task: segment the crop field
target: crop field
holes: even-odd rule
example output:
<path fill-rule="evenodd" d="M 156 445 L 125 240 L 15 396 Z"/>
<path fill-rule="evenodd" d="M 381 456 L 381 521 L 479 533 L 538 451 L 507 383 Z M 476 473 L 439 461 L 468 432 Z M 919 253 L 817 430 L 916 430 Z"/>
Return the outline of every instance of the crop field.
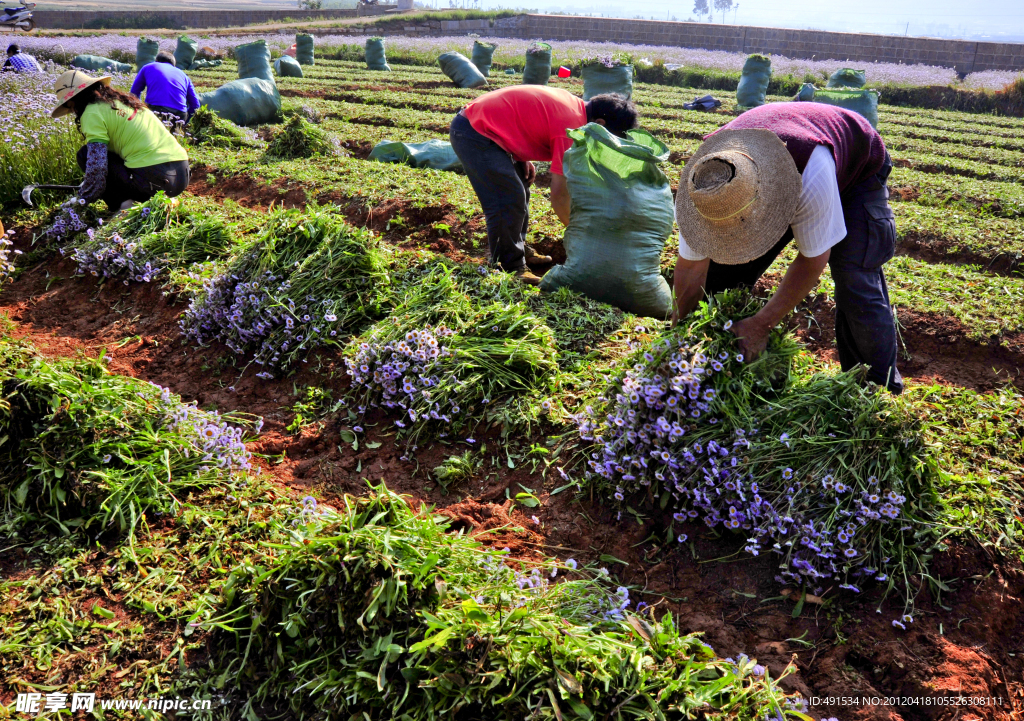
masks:
<path fill-rule="evenodd" d="M 52 241 L 42 237 L 64 197 L 37 190 L 35 209 L 17 199 L 26 183 L 77 183 L 80 137 L 69 119 L 50 120 L 52 76 L 0 78 L 0 217 L 8 231 L 0 250 L 0 712 L 20 719 L 19 695 L 96 693 L 95 718 L 302 719 L 1020 719 L 1024 701 L 1024 118 L 881 105 L 879 129 L 895 163 L 889 183 L 898 232 L 897 256 L 886 267 L 907 390 L 899 398 L 878 393 L 838 367 L 830 275 L 771 336 L 765 356 L 745 364 L 727 328 L 763 304 L 795 251 L 785 252 L 753 291 L 723 293 L 672 329 L 565 290 L 546 295 L 488 267 L 486 229 L 478 200 L 464 175 L 368 160 L 375 143 L 445 139 L 456 111 L 483 92 L 522 80 L 495 68 L 486 89 L 458 90 L 435 66 L 392 63 L 386 74 L 323 45 L 303 78 L 279 78 L 283 122 L 244 130 L 199 115 L 183 141 L 191 158 L 192 184 L 173 202 L 161 196 L 115 217 L 101 204 L 81 210 L 80 228 Z M 638 83 L 633 91 L 644 127 L 670 148 L 663 170 L 673 185 L 703 137 L 738 114 L 731 93 Z M 562 226 L 548 204 L 550 175 L 542 164 L 531 200 L 530 243 L 563 263 Z M 177 697 L 211 702 L 197 712 L 133 711 L 112 702 Z M 231 59 L 190 75 L 201 93 L 238 77 Z M 715 112 L 684 111 L 683 104 L 710 91 L 724 102 Z M 552 84 L 582 95 L 582 80 L 552 78 Z M 670 275 L 677 245 L 669 238 L 661 266 Z"/>

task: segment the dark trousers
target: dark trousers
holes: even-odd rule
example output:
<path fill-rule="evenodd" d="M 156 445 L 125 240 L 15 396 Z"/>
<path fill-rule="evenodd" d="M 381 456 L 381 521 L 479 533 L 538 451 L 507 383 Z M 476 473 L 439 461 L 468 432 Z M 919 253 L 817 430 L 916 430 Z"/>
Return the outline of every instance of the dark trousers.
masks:
<path fill-rule="evenodd" d="M 112 212 L 118 210 L 121 204 L 128 200 L 139 202 L 147 201 L 160 191 L 164 191 L 168 197 L 174 197 L 182 193 L 191 181 L 188 161 L 169 162 L 141 168 L 127 168 L 122 158 L 108 150 L 108 168 L 105 188 L 102 198 Z M 82 146 L 77 154 L 78 165 L 84 171 L 86 167 L 87 157 L 87 146 Z"/>
<path fill-rule="evenodd" d="M 491 261 L 511 273 L 525 268 L 525 242 L 529 221 L 529 207 L 530 192 L 525 180 L 525 164 L 514 162 L 511 155 L 494 142 L 473 129 L 468 119 L 459 113 L 451 123 L 450 140 L 454 151 L 462 162 L 467 176 L 482 205 L 486 220 Z"/>
<path fill-rule="evenodd" d="M 189 118 L 186 112 L 163 106 L 154 105 L 148 107 L 172 133 L 183 129 L 188 122 Z"/>
<path fill-rule="evenodd" d="M 836 339 L 841 368 L 847 370 L 859 364 L 871 367 L 867 378 L 897 394 L 903 391 L 903 381 L 896 367 L 897 355 L 896 330 L 882 265 L 894 256 L 896 235 L 894 215 L 888 203 L 887 179 L 892 168 L 891 161 L 887 155 L 885 163 L 877 175 L 847 190 L 842 197 L 847 236 L 831 249 L 829 264 L 835 287 L 836 319 Z M 778 243 L 763 256 L 742 265 L 721 265 L 711 261 L 704 290 L 710 295 L 729 288 L 754 285 L 794 236 L 790 228 Z"/>

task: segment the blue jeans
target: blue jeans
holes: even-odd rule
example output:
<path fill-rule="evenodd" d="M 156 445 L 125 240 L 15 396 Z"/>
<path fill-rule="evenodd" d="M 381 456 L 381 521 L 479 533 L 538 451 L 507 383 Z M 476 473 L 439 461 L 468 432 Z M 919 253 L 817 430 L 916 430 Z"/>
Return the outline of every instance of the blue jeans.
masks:
<path fill-rule="evenodd" d="M 845 371 L 861 363 L 869 368 L 867 379 L 897 394 L 903 391 L 902 378 L 896 366 L 897 356 L 896 330 L 882 265 L 894 256 L 896 235 L 894 215 L 888 203 L 889 194 L 886 184 L 892 165 L 887 154 L 884 165 L 877 175 L 847 190 L 841 197 L 847 236 L 831 249 L 829 264 L 835 287 L 836 319 L 836 341 L 841 367 Z M 710 262 L 705 290 L 708 296 L 733 287 L 753 286 L 793 237 L 791 228 L 774 247 L 761 257 L 742 265 L 724 265 Z"/>
<path fill-rule="evenodd" d="M 530 192 L 525 180 L 525 164 L 514 162 L 512 156 L 496 143 L 473 129 L 467 118 L 460 114 L 453 119 L 450 129 L 450 143 L 463 165 L 467 176 L 482 205 L 486 221 L 491 262 L 500 266 L 506 271 L 513 272 L 525 269 L 525 242 L 529 221 L 529 207 Z"/>

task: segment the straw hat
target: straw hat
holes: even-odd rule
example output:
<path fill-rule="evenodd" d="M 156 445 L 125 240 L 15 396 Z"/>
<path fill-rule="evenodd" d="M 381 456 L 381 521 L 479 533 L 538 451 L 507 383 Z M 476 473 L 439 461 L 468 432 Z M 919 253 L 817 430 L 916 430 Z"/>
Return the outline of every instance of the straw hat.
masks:
<path fill-rule="evenodd" d="M 721 264 L 734 265 L 745 263 L 763 255 L 779 241 L 794 218 L 802 190 L 801 176 L 784 142 L 772 131 L 765 129 L 726 129 L 709 136 L 683 168 L 676 200 L 676 215 L 682 237 L 691 249 Z"/>
<path fill-rule="evenodd" d="M 97 83 L 102 83 L 108 87 L 111 82 L 111 76 L 105 76 L 97 78 L 88 75 L 82 71 L 73 69 L 62 74 L 56 82 L 54 92 L 58 100 L 58 105 L 50 115 L 54 118 L 59 118 L 72 112 L 70 108 L 65 107 L 66 102 L 88 88 Z"/>

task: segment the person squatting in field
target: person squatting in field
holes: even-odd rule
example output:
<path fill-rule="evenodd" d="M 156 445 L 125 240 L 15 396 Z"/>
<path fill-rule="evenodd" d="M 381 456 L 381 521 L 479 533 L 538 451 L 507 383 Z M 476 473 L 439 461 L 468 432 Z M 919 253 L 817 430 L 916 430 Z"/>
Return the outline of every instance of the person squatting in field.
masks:
<path fill-rule="evenodd" d="M 869 366 L 868 379 L 899 394 L 904 386 L 896 366 L 897 348 L 895 325 L 882 266 L 895 252 L 895 218 L 888 202 L 887 180 L 893 166 L 881 137 L 861 115 L 842 108 L 814 103 L 774 103 L 749 110 L 708 137 L 684 167 L 675 204 L 680 237 L 674 280 L 676 303 L 674 319 L 682 318 L 697 306 L 702 297 L 739 286 L 753 286 L 787 245 L 794 240 L 798 253 L 771 299 L 757 314 L 736 323 L 730 330 L 739 338 L 742 354 L 751 361 L 765 349 L 769 332 L 817 286 L 826 263 L 835 284 L 836 340 L 841 366 L 845 371 L 858 364 Z"/>
<path fill-rule="evenodd" d="M 183 129 L 200 106 L 199 98 L 191 79 L 181 70 L 177 68 L 174 56 L 167 51 L 159 51 L 154 62 L 140 68 L 130 90 L 131 95 L 141 99 L 144 91 L 146 106 L 173 130 Z"/>
<path fill-rule="evenodd" d="M 486 219 L 491 261 L 529 284 L 538 285 L 541 279 L 527 269 L 527 265 L 542 265 L 551 262 L 551 257 L 540 255 L 525 243 L 529 220 L 530 187 L 537 173 L 532 161 L 550 162 L 552 178 L 550 196 L 552 208 L 564 225 L 569 224 L 570 198 L 562 165 L 563 156 L 573 142 L 565 132 L 594 122 L 604 126 L 615 135 L 622 136 L 637 125 L 638 112 L 632 102 L 619 95 L 599 95 L 586 102 L 565 90 L 533 85 L 522 85 L 502 88 L 482 95 L 469 103 L 453 119 L 450 129 L 450 141 L 483 208 Z"/>
<path fill-rule="evenodd" d="M 6 53 L 7 57 L 2 67 L 2 71 L 27 72 L 42 72 L 42 69 L 35 57 L 21 52 L 20 47 L 16 44 L 12 44 L 8 46 Z"/>
<path fill-rule="evenodd" d="M 181 194 L 189 184 L 190 172 L 187 153 L 161 122 L 138 98 L 110 86 L 111 77 L 94 78 L 78 70 L 70 70 L 59 77 L 54 88 L 59 102 L 51 116 L 57 118 L 74 113 L 78 127 L 87 142 L 77 153 L 77 162 L 86 174 L 75 199 L 68 203 L 53 225 L 46 231 L 49 235 L 60 236 L 73 220 L 76 208 L 103 198 L 111 212 L 126 209 L 136 202 L 145 202 L 162 190 L 170 198 Z"/>

